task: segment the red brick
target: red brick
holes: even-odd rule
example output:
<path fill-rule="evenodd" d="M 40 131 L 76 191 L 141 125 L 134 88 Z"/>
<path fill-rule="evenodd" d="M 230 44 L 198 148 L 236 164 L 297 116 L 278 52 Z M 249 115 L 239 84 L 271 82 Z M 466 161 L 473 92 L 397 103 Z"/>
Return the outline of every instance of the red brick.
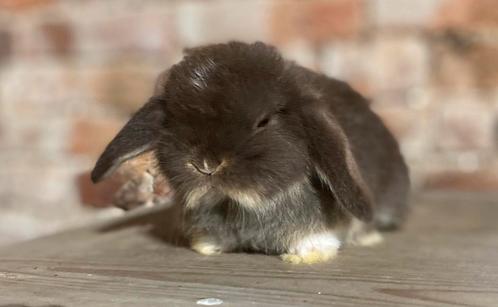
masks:
<path fill-rule="evenodd" d="M 464 30 L 458 30 L 454 29 L 445 31 L 438 35 L 432 45 L 433 53 L 434 72 L 435 80 L 439 86 L 443 86 L 449 89 L 462 88 L 471 88 L 488 89 L 493 90 L 498 85 L 498 47 L 494 44 L 478 37 L 475 33 Z"/>
<path fill-rule="evenodd" d="M 112 177 L 97 184 L 93 184 L 90 178 L 90 172 L 86 172 L 78 176 L 76 180 L 77 187 L 79 194 L 80 200 L 83 205 L 95 207 L 106 207 L 113 206 L 113 200 L 114 196 L 124 182 L 120 180 L 120 177 L 112 176 Z"/>
<path fill-rule="evenodd" d="M 437 41 L 432 44 L 432 52 L 433 72 L 432 81 L 439 87 L 452 90 L 461 89 L 468 89 L 474 87 L 474 78 L 473 69 L 468 58 L 461 49 L 463 43 L 455 42 L 462 40 L 459 38 L 455 38 L 453 34 L 448 34 L 440 37 Z"/>
<path fill-rule="evenodd" d="M 26 10 L 48 5 L 53 3 L 56 1 L 52 0 L 0 0 L 0 9 L 5 9 L 19 11 Z"/>
<path fill-rule="evenodd" d="M 358 0 L 334 0 L 330 1 L 318 0 L 311 1 L 280 1 L 276 3 L 272 10 L 271 21 L 272 40 L 283 43 L 301 39 L 306 39 L 316 43 L 321 43 L 329 41 L 333 39 L 340 39 L 356 37 L 360 33 L 362 26 L 362 19 L 363 10 L 362 3 Z"/>
<path fill-rule="evenodd" d="M 475 80 L 475 85 L 482 89 L 488 89 L 492 90 L 498 88 L 498 45 L 482 45 L 474 46 L 469 53 L 469 60 L 474 74 Z"/>
<path fill-rule="evenodd" d="M 482 170 L 474 172 L 463 172 L 449 171 L 430 175 L 422 185 L 423 189 L 430 190 L 448 190 L 471 191 L 483 192 L 498 191 L 498 172 Z"/>
<path fill-rule="evenodd" d="M 56 23 L 47 23 L 42 25 L 41 29 L 46 38 L 49 43 L 50 47 L 57 55 L 64 56 L 69 55 L 73 49 L 73 33 L 72 29 L 68 23 L 62 22 Z"/>
<path fill-rule="evenodd" d="M 494 27 L 498 26 L 498 12 L 496 0 L 451 0 L 443 2 L 444 4 L 441 6 L 432 23 L 434 28 L 457 28 L 474 29 Z"/>
<path fill-rule="evenodd" d="M 5 30 L 0 30 L 0 63 L 4 62 L 3 61 L 8 59 L 12 54 L 12 50 L 13 38 L 10 32 L 9 32 Z"/>
<path fill-rule="evenodd" d="M 70 132 L 68 149 L 70 153 L 80 155 L 86 155 L 94 159 L 98 157 L 105 147 L 116 134 L 123 125 L 124 121 L 115 120 L 82 118 L 80 119 L 75 119 Z"/>
<path fill-rule="evenodd" d="M 92 69 L 88 71 L 83 75 L 85 88 L 88 88 L 88 92 L 96 101 L 112 106 L 117 113 L 126 116 L 135 112 L 138 108 L 142 106 L 145 102 L 153 93 L 155 80 L 163 65 L 151 65 L 143 63 L 140 59 L 130 56 L 125 56 L 115 59 L 111 62 L 97 69 Z"/>

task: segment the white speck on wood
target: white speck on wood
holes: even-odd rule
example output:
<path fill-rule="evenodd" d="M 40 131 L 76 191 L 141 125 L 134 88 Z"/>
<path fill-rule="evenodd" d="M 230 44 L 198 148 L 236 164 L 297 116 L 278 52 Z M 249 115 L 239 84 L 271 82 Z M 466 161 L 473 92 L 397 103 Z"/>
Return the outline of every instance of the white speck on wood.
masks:
<path fill-rule="evenodd" d="M 202 299 L 199 299 L 197 302 L 198 305 L 202 305 L 209 306 L 219 305 L 223 303 L 223 300 L 216 298 L 206 298 Z"/>

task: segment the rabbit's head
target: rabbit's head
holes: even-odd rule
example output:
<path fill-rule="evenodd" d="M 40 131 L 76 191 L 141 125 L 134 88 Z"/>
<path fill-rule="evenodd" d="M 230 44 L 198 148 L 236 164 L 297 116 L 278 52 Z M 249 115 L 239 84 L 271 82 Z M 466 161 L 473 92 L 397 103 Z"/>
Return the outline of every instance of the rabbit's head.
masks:
<path fill-rule="evenodd" d="M 212 45 L 188 50 L 183 60 L 172 67 L 156 89 L 156 93 L 132 118 L 108 146 L 97 163 L 92 175 L 97 182 L 122 162 L 147 150 L 154 150 L 161 170 L 179 195 L 202 194 L 209 190 L 248 206 L 257 205 L 262 200 L 272 198 L 278 193 L 314 176 L 329 184 L 333 181 L 328 172 L 334 171 L 321 164 L 325 158 L 318 148 L 320 139 L 328 143 L 327 136 L 337 139 L 330 144 L 339 152 L 329 158 L 339 157 L 337 168 L 345 168 L 337 174 L 348 178 L 332 178 L 341 180 L 341 185 L 355 184 L 355 167 L 340 129 L 313 107 L 317 97 L 308 91 L 303 90 L 302 79 L 296 77 L 291 71 L 290 64 L 282 59 L 275 49 L 262 43 L 247 44 L 233 42 L 226 44 Z M 321 131 L 323 125 L 334 132 Z M 352 194 L 360 190 L 352 190 Z"/>

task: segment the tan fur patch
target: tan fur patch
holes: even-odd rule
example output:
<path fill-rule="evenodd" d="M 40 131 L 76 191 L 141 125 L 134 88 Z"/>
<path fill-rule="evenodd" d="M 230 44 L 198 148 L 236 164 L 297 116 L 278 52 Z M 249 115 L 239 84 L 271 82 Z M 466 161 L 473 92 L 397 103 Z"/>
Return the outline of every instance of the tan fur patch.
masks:
<path fill-rule="evenodd" d="M 250 208 L 254 208 L 259 207 L 262 203 L 262 199 L 258 192 L 251 190 L 238 191 L 236 190 L 230 190 L 226 191 L 228 197 L 240 204 L 246 207 Z"/>
<path fill-rule="evenodd" d="M 208 188 L 204 186 L 203 187 L 195 188 L 186 193 L 184 197 L 184 200 L 187 208 L 191 208 L 198 204 L 199 200 L 208 192 Z"/>
<path fill-rule="evenodd" d="M 305 182 L 308 179 L 304 179 L 297 182 L 292 185 L 287 189 L 278 193 L 271 198 L 265 199 L 262 196 L 258 191 L 258 189 L 250 190 L 224 190 L 224 193 L 230 198 L 245 207 L 253 209 L 257 208 L 260 209 L 267 209 L 272 206 L 279 204 L 284 196 L 289 196 L 295 199 L 301 197 L 302 191 L 303 181 Z"/>

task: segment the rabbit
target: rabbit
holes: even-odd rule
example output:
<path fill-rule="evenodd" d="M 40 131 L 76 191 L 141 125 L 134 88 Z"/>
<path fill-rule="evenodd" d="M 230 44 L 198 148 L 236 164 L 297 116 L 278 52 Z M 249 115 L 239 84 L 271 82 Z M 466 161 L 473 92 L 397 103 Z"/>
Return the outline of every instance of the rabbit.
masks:
<path fill-rule="evenodd" d="M 174 199 L 183 209 L 183 231 L 193 250 L 205 255 L 233 252 L 255 252 L 279 256 L 285 261 L 292 263 L 316 263 L 333 259 L 343 245 L 370 245 L 380 242 L 382 238 L 378 231 L 400 227 L 408 213 L 409 174 L 397 142 L 377 115 L 371 111 L 368 101 L 346 83 L 305 68 L 283 58 L 276 48 L 261 42 L 246 43 L 231 42 L 187 49 L 183 59 L 160 76 L 155 93 L 129 121 L 105 149 L 92 172 L 92 181 L 99 182 L 123 162 L 145 152 L 152 151 L 156 157 L 159 170 L 169 181 L 175 192 Z"/>

